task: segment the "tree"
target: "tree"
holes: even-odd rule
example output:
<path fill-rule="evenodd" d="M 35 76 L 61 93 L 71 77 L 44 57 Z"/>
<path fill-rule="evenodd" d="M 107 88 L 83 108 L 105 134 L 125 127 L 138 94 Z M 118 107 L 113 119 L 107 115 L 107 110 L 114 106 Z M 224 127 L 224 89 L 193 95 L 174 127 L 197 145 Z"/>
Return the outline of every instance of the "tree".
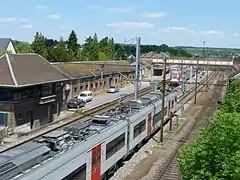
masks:
<path fill-rule="evenodd" d="M 85 41 L 85 44 L 84 42 L 82 53 L 84 57 L 84 60 L 91 61 L 95 61 L 99 60 L 99 45 L 96 33 L 94 36 L 94 37 L 89 36 Z"/>
<path fill-rule="evenodd" d="M 74 30 L 72 30 L 70 34 L 67 42 L 67 46 L 68 50 L 72 52 L 75 57 L 77 57 L 79 54 L 80 45 L 78 43 L 77 36 Z"/>
<path fill-rule="evenodd" d="M 230 84 L 227 92 L 216 116 L 212 119 L 210 128 L 202 131 L 200 135 L 197 139 L 181 148 L 180 153 L 179 161 L 180 169 L 182 175 L 182 179 L 194 179 L 198 180 L 205 179 L 229 179 L 234 180 L 240 179 L 240 130 L 239 132 L 240 126 L 240 112 L 239 108 L 240 94 L 240 80 L 236 79 Z"/>
<path fill-rule="evenodd" d="M 39 54 L 45 58 L 47 58 L 47 52 L 46 45 L 46 41 L 45 37 L 40 33 L 38 31 L 34 37 L 34 40 L 32 44 L 32 48 L 35 53 Z"/>
<path fill-rule="evenodd" d="M 72 53 L 70 52 L 72 51 L 68 51 L 66 47 L 66 43 L 64 41 L 60 41 L 57 46 L 58 47 L 52 47 L 48 48 L 48 54 L 47 58 L 49 61 L 56 62 L 65 62 L 74 61 L 75 59 Z"/>
<path fill-rule="evenodd" d="M 13 41 L 13 45 L 17 53 L 32 53 L 33 51 L 31 45 L 27 42 L 25 42 L 13 40 L 12 43 Z"/>
<path fill-rule="evenodd" d="M 105 37 L 99 41 L 99 47 L 100 53 L 105 55 L 104 58 L 106 59 L 101 59 L 104 56 L 101 56 L 100 61 L 101 60 L 112 60 L 114 59 L 115 51 L 114 39 L 112 38 L 109 39 L 108 37 Z"/>
<path fill-rule="evenodd" d="M 219 113 L 212 121 L 211 127 L 208 131 L 204 131 L 196 141 L 187 145 L 183 148 L 181 150 L 179 163 L 182 176 L 182 179 L 194 179 L 198 180 L 211 179 L 238 179 L 240 174 L 240 130 L 239 132 L 240 124 L 240 113 Z"/>

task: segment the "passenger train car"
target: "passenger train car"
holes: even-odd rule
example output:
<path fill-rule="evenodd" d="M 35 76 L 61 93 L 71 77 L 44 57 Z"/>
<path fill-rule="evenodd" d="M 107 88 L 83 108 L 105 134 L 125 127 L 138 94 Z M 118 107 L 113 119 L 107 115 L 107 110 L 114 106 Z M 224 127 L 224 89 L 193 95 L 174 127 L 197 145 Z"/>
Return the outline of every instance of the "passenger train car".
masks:
<path fill-rule="evenodd" d="M 181 70 L 177 69 L 173 69 L 170 73 L 170 80 L 171 84 L 174 84 L 179 85 L 181 82 L 186 81 L 190 79 L 190 69 L 188 68 L 184 68 L 182 71 L 182 74 L 181 71 Z"/>
<path fill-rule="evenodd" d="M 158 130 L 160 126 L 161 100 L 161 92 L 152 92 L 136 100 L 125 101 L 119 108 L 113 109 L 103 114 L 92 117 L 89 121 L 72 125 L 62 130 L 54 131 L 44 135 L 39 139 L 22 145 L 6 152 L 0 154 L 0 180 L 12 179 L 33 180 L 46 180 L 61 179 L 66 180 L 76 178 L 82 180 L 95 180 L 106 179 L 118 169 L 119 164 L 125 160 L 130 155 L 134 153 L 137 148 L 154 133 Z M 165 101 L 165 114 L 166 122 L 171 112 L 175 111 L 175 105 L 177 101 L 177 96 L 176 92 L 167 93 Z"/>

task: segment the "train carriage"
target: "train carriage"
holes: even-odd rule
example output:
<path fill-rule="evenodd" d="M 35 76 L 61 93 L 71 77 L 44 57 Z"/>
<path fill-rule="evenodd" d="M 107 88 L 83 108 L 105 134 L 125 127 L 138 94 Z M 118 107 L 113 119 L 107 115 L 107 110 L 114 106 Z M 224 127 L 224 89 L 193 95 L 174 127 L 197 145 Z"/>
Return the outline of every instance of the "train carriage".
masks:
<path fill-rule="evenodd" d="M 182 71 L 177 69 L 172 70 L 170 73 L 170 81 L 172 85 L 179 85 L 181 82 L 186 81 L 190 79 L 190 70 L 189 68 L 186 68 L 182 69 Z"/>
<path fill-rule="evenodd" d="M 160 125 L 161 99 L 162 97 L 160 92 L 152 92 L 136 100 L 128 101 L 118 108 L 117 109 L 113 109 L 101 115 L 95 116 L 86 122 L 72 125 L 60 131 L 54 131 L 42 136 L 42 139 L 32 142 L 48 149 L 48 157 L 40 158 L 28 167 L 27 166 L 23 169 L 19 168 L 19 171 L 13 175 L 17 179 L 35 179 L 37 180 L 42 179 L 46 180 L 59 179 L 72 179 L 77 175 L 76 179 L 87 180 L 95 180 L 106 179 L 108 176 L 116 171 L 120 162 L 124 161 L 126 157 L 133 152 L 134 152 L 135 148 L 141 146 L 142 142 L 148 138 L 159 129 Z M 169 117 L 171 113 L 175 111 L 176 99 L 176 93 L 166 93 L 165 106 L 165 118 Z M 0 174 L 0 179 L 6 180 L 6 173 Z M 2 164 L 0 161 L 0 167 Z"/>

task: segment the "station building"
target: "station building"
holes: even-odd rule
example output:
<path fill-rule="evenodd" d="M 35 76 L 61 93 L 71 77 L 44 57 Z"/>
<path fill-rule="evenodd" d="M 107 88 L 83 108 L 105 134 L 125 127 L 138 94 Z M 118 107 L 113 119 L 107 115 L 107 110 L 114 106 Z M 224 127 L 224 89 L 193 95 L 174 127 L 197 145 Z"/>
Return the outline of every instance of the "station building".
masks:
<path fill-rule="evenodd" d="M 43 125 L 53 121 L 55 117 L 59 115 L 63 108 L 63 88 L 68 80 L 68 78 L 41 56 L 36 54 L 6 54 L 0 57 L 0 125 L 6 126 L 10 129 L 13 129 L 18 126 L 26 125 L 31 129 L 36 121 L 41 125 Z"/>
<path fill-rule="evenodd" d="M 123 87 L 129 85 L 134 79 L 134 75 L 135 71 L 133 67 L 129 63 L 128 61 L 88 61 L 86 62 L 79 62 L 57 63 L 51 63 L 55 66 L 66 76 L 69 78 L 69 82 L 66 86 L 65 91 L 65 97 L 67 100 L 76 96 L 83 91 L 92 91 L 94 96 L 106 92 L 108 87 L 112 85 Z"/>
<path fill-rule="evenodd" d="M 30 129 L 47 124 L 57 119 L 66 108 L 66 104 L 70 98 L 74 97 L 84 90 L 92 90 L 94 95 L 96 95 L 105 92 L 110 85 L 125 86 L 130 84 L 130 82 L 134 80 L 134 68 L 126 61 L 117 61 L 97 62 L 93 61 L 87 62 L 61 63 L 50 63 L 40 55 L 34 54 L 6 54 L 0 57 L 0 127 L 7 127 L 8 131 L 16 130 L 17 128 Z"/>

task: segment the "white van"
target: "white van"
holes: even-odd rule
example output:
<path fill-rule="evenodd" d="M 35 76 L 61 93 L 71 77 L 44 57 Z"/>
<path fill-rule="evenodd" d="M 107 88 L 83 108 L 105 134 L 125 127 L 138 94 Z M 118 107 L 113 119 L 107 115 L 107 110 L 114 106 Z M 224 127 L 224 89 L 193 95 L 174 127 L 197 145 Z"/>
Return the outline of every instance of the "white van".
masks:
<path fill-rule="evenodd" d="M 91 102 L 93 97 L 92 96 L 92 91 L 85 91 L 81 92 L 78 96 L 78 99 L 81 99 L 85 102 Z"/>

